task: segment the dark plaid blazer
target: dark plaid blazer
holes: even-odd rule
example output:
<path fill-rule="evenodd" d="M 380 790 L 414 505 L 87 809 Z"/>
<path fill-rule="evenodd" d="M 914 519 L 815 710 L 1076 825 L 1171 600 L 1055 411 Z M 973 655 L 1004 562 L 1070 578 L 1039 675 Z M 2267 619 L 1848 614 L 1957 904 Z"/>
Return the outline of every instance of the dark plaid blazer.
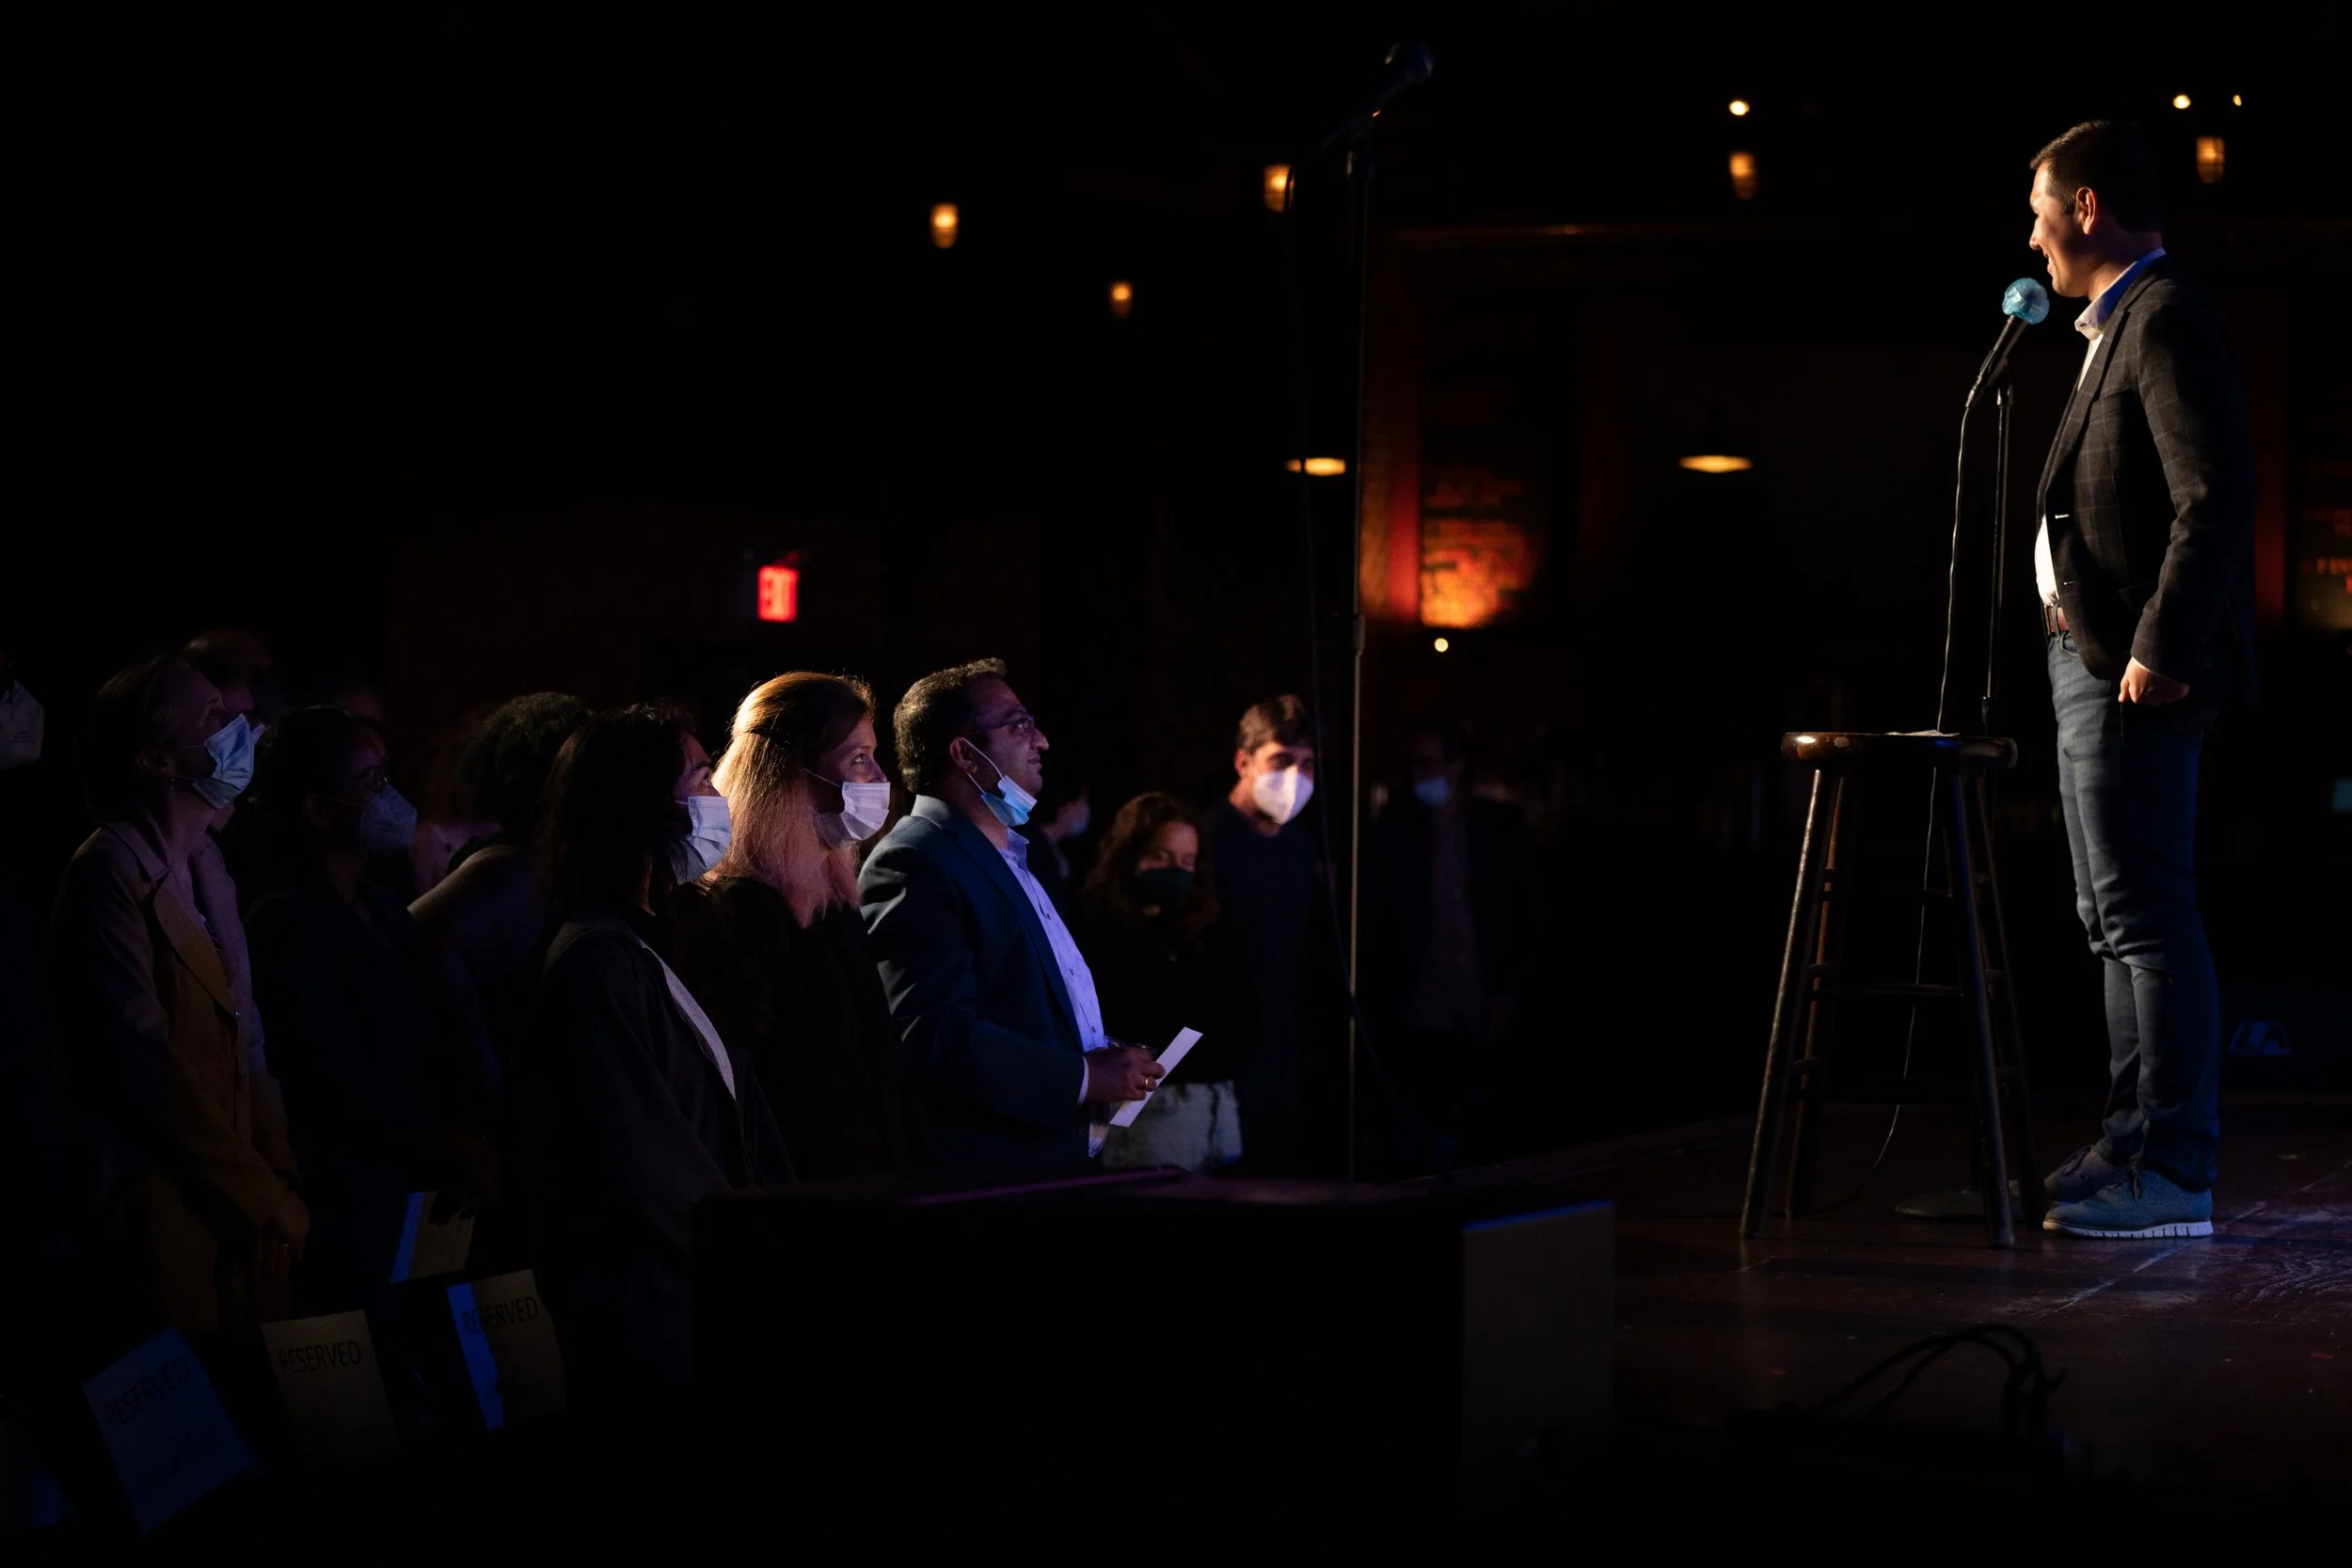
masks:
<path fill-rule="evenodd" d="M 2207 296 L 2163 257 L 2148 266 L 2124 293 L 2104 324 L 2104 341 L 2066 408 L 2038 489 L 2063 611 L 2088 670 L 2104 680 L 2120 680 L 2129 659 L 2224 701 L 2250 702 L 2258 694 L 2253 653 L 2251 543 L 2255 483 L 2241 387 L 2218 315 Z"/>

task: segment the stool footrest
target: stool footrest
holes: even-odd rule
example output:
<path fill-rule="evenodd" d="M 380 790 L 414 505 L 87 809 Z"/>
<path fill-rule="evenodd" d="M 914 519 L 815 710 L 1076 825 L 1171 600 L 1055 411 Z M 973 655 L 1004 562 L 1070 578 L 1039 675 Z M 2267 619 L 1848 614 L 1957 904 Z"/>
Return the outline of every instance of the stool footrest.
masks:
<path fill-rule="evenodd" d="M 1976 1096 L 1967 1086 L 1948 1083 L 1914 1080 L 1863 1080 L 1829 1085 L 1800 1085 L 1791 1088 L 1791 1097 L 1817 1104 L 1844 1103 L 1867 1105 L 1927 1104 L 1973 1104 Z"/>
<path fill-rule="evenodd" d="M 1823 985 L 1813 988 L 1808 994 L 1813 1000 L 1899 1000 L 1919 1002 L 1958 1000 L 1965 994 L 1962 987 L 1954 985 L 1883 983 L 1854 985 Z"/>

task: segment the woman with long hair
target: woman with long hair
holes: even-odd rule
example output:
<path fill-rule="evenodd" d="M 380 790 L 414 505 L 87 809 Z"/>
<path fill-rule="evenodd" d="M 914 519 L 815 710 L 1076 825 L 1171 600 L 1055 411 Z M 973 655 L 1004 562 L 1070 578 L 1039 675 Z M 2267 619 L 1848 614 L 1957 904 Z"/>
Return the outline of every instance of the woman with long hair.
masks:
<path fill-rule="evenodd" d="M 522 1166 L 531 1182 L 532 1252 L 562 1342 L 573 1404 L 639 1453 L 684 1439 L 690 1427 L 691 1212 L 702 1198 L 791 1180 L 791 1166 L 755 1079 L 667 959 L 674 891 L 707 869 L 724 836 L 725 804 L 711 787 L 709 759 L 677 710 L 641 705 L 590 719 L 564 743 L 553 770 L 542 847 L 550 903 L 560 926 L 546 956 L 533 1028 L 513 1081 Z"/>
<path fill-rule="evenodd" d="M 563 743 L 589 716 L 581 700 L 564 693 L 540 692 L 510 699 L 490 712 L 459 750 L 440 811 L 449 816 L 496 824 L 491 832 L 464 846 L 440 879 L 410 904 L 409 911 L 453 984 L 486 1078 L 496 1091 L 526 1026 L 538 976 L 537 959 L 550 936 L 548 903 L 534 855 L 548 776 Z"/>
<path fill-rule="evenodd" d="M 1109 827 L 1082 892 L 1082 946 L 1095 977 L 1106 1032 L 1158 1051 L 1186 1027 L 1202 1035 L 1170 1079 L 1152 1095 L 1131 1128 L 1114 1128 L 1103 1152 L 1105 1165 L 1126 1167 L 1169 1164 L 1205 1172 L 1232 1164 L 1242 1154 L 1239 1115 L 1232 1081 L 1229 1015 L 1235 988 L 1217 927 L 1218 905 L 1195 816 L 1171 795 L 1150 791 L 1124 803 Z"/>
<path fill-rule="evenodd" d="M 729 802 L 734 837 L 712 875 L 684 891 L 677 905 L 680 966 L 725 1036 L 748 1051 L 803 1180 L 896 1173 L 919 1162 L 920 1107 L 859 910 L 856 847 L 881 831 L 889 817 L 890 784 L 877 760 L 872 694 L 862 682 L 839 675 L 797 672 L 781 674 L 754 689 L 739 705 L 715 783 Z"/>

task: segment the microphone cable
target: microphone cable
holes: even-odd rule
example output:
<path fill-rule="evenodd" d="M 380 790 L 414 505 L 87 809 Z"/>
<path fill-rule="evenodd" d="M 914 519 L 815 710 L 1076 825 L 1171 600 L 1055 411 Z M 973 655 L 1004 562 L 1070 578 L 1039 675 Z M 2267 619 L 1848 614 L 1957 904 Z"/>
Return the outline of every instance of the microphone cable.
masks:
<path fill-rule="evenodd" d="M 1947 611 L 1941 655 L 1935 732 L 1944 733 L 1947 719 L 1956 630 L 1961 550 L 1964 526 L 1965 481 L 1969 426 L 1977 401 L 1972 397 L 1963 411 L 1955 475 L 1952 532 L 1947 567 Z M 1932 771 L 1930 778 L 1920 878 L 1921 899 L 1915 926 L 1914 986 L 1924 984 L 1929 895 L 1934 871 L 1938 836 L 1935 826 L 1940 801 L 1939 782 Z M 1832 1202 L 1818 1206 L 1818 1212 L 1833 1211 L 1859 1196 L 1883 1166 L 1896 1138 L 1904 1106 L 1899 1102 L 1891 1110 L 1888 1128 L 1867 1169 L 1853 1188 Z M 1908 1005 L 1903 1054 L 1898 1081 L 1908 1081 L 1915 1056 L 1920 1005 L 1915 998 Z"/>
<path fill-rule="evenodd" d="M 1320 616 L 1319 562 L 1308 459 L 1310 452 L 1306 309 L 1293 225 L 1296 167 L 1294 164 L 1285 175 L 1279 223 L 1285 286 L 1293 330 L 1293 404 L 1299 521 L 1305 548 L 1310 707 L 1316 756 L 1326 759 Z M 1364 1019 L 1355 966 L 1351 961 L 1339 900 L 1330 832 L 1330 811 L 1318 815 L 1317 830 L 1324 870 L 1326 922 L 1331 936 L 1358 1048 L 1388 1104 L 1449 1193 L 1454 1187 L 1454 1175 L 1431 1129 L 1400 1090 L 1376 1052 Z M 1366 251 L 1359 267 L 1368 277 L 1369 226 L 1359 240 Z M 1354 1166 L 1353 1095 L 1351 1091 L 1349 1168 Z M 1351 896 L 1360 901 L 1362 874 L 1360 858 Z M 1350 778 L 1349 788 L 1360 800 L 1363 781 Z M 1360 631 L 1350 624 L 1351 647 Z M 1360 496 L 1361 471 L 1353 476 Z"/>

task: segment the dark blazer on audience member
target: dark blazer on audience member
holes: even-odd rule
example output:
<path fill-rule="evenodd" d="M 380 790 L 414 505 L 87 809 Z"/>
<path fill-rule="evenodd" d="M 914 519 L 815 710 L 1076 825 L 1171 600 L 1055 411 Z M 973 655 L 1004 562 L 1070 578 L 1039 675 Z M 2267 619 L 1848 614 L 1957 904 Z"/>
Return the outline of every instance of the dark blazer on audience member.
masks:
<path fill-rule="evenodd" d="M 257 1146 L 256 1103 L 278 1104 L 274 1085 L 257 1094 L 226 968 L 201 924 L 167 886 L 163 847 L 151 822 L 136 817 L 105 822 L 77 850 L 63 877 L 52 927 L 52 1012 L 66 1085 L 82 1110 L 84 1182 L 96 1210 L 96 1266 L 109 1316 L 207 1333 L 251 1306 L 255 1240 L 288 1197 L 289 1181 Z"/>
<path fill-rule="evenodd" d="M 2241 386 L 2216 308 L 2167 258 L 2155 260 L 2125 291 L 2103 325 L 2103 338 L 2062 418 L 2039 485 L 2061 606 L 2087 670 L 2101 680 L 2121 680 L 2129 659 L 2225 702 L 2251 702 L 2259 695 L 2254 659 L 2251 545 L 2255 483 Z"/>
<path fill-rule="evenodd" d="M 649 922 L 602 911 L 561 927 L 548 955 L 531 1043 L 511 1086 L 518 1101 L 521 1174 L 530 1181 L 532 1250 L 580 1400 L 604 1407 L 675 1406 L 688 1386 L 691 1214 L 700 1199 L 792 1179 L 791 1165 L 753 1073 L 738 1072 L 734 1097 L 670 994 L 660 961 L 639 937 L 660 937 Z"/>
<path fill-rule="evenodd" d="M 752 877 L 711 878 L 679 891 L 675 915 L 678 972 L 740 1061 L 749 1056 L 801 1180 L 898 1173 L 918 1164 L 920 1103 L 860 912 L 847 904 L 828 908 L 803 929 L 781 892 Z"/>
<path fill-rule="evenodd" d="M 1080 1166 L 1087 1159 L 1089 1116 L 1078 1101 L 1084 1075 L 1082 1038 L 1052 948 L 1027 896 L 989 838 L 941 799 L 918 795 L 912 812 L 896 825 L 866 860 L 860 878 L 863 911 L 895 1022 L 925 1089 L 939 1164 L 957 1168 L 1041 1171 Z"/>
<path fill-rule="evenodd" d="M 454 1131 L 489 1129 L 490 1108 L 440 972 L 397 896 L 363 880 L 358 889 L 365 918 L 322 879 L 259 891 L 246 913 L 258 999 L 272 1022 L 267 1038 L 313 1207 L 314 1229 L 296 1282 L 305 1307 L 325 1312 L 373 1305 L 387 1290 L 411 1192 L 439 1188 L 454 1174 Z"/>

